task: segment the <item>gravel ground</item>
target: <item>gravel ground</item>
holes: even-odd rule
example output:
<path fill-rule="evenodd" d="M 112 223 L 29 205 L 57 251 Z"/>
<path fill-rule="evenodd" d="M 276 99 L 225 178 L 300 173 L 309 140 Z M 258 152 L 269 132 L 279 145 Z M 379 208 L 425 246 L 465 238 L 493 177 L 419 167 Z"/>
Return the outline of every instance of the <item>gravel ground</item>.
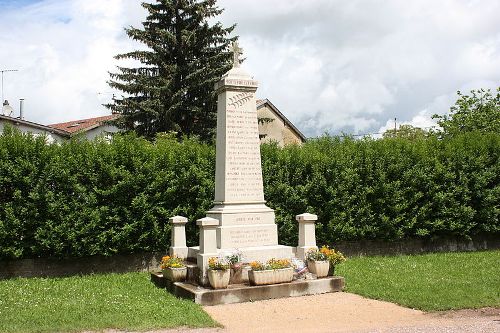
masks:
<path fill-rule="evenodd" d="M 406 308 L 387 302 L 373 300 L 349 293 L 341 292 L 310 296 L 286 298 L 246 303 L 212 306 L 204 308 L 215 320 L 222 324 L 225 328 L 213 329 L 183 329 L 155 331 L 150 333 L 209 333 L 270 332 L 275 333 L 286 332 L 313 333 L 330 332 L 363 333 L 449 333 L 500 333 L 500 309 L 490 308 L 429 313 Z"/>

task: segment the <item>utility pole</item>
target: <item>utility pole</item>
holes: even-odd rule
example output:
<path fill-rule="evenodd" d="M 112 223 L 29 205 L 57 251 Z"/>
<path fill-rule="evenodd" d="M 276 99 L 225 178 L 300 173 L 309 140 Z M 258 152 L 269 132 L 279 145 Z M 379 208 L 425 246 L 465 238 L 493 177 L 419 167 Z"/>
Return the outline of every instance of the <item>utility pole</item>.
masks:
<path fill-rule="evenodd" d="M 394 118 L 394 130 L 396 134 L 397 131 L 397 118 Z"/>
<path fill-rule="evenodd" d="M 1 97 L 2 95 L 1 101 L 3 104 L 4 100 L 4 92 L 3 88 L 4 84 L 4 72 L 16 72 L 19 70 L 15 69 L 6 69 L 4 70 L 0 70 L 1 74 Z"/>

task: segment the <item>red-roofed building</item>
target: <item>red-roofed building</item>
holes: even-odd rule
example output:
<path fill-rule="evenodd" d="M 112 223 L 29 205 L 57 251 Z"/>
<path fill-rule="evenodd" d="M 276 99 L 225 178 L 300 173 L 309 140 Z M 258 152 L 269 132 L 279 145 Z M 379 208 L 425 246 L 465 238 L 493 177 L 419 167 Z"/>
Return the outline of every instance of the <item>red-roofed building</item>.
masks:
<path fill-rule="evenodd" d="M 294 124 L 289 120 L 284 115 L 278 108 L 267 99 L 256 100 L 256 105 L 258 117 L 266 120 L 259 122 L 259 133 L 261 137 L 261 142 L 267 142 L 276 141 L 281 146 L 289 144 L 300 144 L 306 141 L 306 138 Z M 62 123 L 49 125 L 50 127 L 68 132 L 72 136 L 78 134 L 84 135 L 90 140 L 100 135 L 106 135 L 120 131 L 113 125 L 108 124 L 108 122 L 115 119 L 120 116 L 115 114 L 108 116 L 70 121 Z"/>
<path fill-rule="evenodd" d="M 108 137 L 110 134 L 118 132 L 119 130 L 116 126 L 110 123 L 111 121 L 116 119 L 119 115 L 114 114 L 106 116 L 76 120 L 67 122 L 48 125 L 49 127 L 68 132 L 71 136 L 80 135 L 84 135 L 87 139 L 91 140 L 99 136 L 104 136 Z"/>
<path fill-rule="evenodd" d="M 81 136 L 86 138 L 92 140 L 100 136 L 108 137 L 112 134 L 121 131 L 115 126 L 109 122 L 116 119 L 119 115 L 114 114 L 105 116 L 83 119 L 48 125 L 43 125 L 4 115 L 0 115 L 0 134 L 5 123 L 15 127 L 24 132 L 30 132 L 36 135 L 46 134 L 49 142 L 60 142 L 75 136 Z M 267 99 L 256 100 L 257 113 L 259 118 L 264 121 L 259 121 L 259 132 L 262 142 L 276 141 L 281 146 L 289 144 L 300 144 L 305 142 L 306 138 L 283 114 L 282 112 Z"/>
<path fill-rule="evenodd" d="M 91 140 L 99 136 L 110 137 L 111 134 L 120 131 L 117 127 L 109 123 L 111 121 L 117 118 L 119 115 L 111 115 L 84 119 L 49 125 L 44 125 L 22 119 L 1 114 L 0 115 L 0 133 L 2 133 L 5 126 L 10 126 L 16 128 L 24 133 L 31 133 L 36 136 L 41 135 L 46 135 L 48 143 L 65 141 L 72 137 L 81 135 L 87 139 Z"/>
<path fill-rule="evenodd" d="M 70 134 L 68 132 L 40 124 L 21 119 L 18 117 L 13 117 L 5 115 L 0 114 L 0 135 L 6 126 L 9 126 L 17 129 L 21 132 L 26 133 L 31 133 L 35 136 L 46 136 L 47 143 L 61 142 L 70 139 Z"/>

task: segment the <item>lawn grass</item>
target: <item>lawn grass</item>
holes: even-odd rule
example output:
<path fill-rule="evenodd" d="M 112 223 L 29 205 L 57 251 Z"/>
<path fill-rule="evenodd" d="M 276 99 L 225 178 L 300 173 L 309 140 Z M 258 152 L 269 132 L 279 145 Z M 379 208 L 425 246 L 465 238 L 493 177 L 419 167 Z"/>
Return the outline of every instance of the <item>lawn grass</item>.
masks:
<path fill-rule="evenodd" d="M 41 332 L 99 330 L 110 328 L 137 330 L 178 327 L 179 326 L 204 327 L 217 325 L 201 307 L 191 301 L 178 299 L 152 284 L 147 273 L 129 273 L 125 274 L 111 274 L 80 276 L 64 278 L 23 278 L 0 281 L 0 332 Z"/>
<path fill-rule="evenodd" d="M 347 291 L 371 298 L 389 301 L 408 307 L 429 311 L 470 308 L 490 307 L 500 307 L 500 251 L 485 251 L 480 252 L 442 253 L 420 255 L 394 256 L 358 257 L 352 258 L 336 268 L 336 274 L 345 277 Z"/>

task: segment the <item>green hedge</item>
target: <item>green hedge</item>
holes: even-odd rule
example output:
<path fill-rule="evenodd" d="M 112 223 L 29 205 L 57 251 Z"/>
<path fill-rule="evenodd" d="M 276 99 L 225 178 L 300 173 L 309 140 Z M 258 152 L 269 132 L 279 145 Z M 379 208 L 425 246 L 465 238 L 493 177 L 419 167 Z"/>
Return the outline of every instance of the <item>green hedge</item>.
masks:
<path fill-rule="evenodd" d="M 310 141 L 303 147 L 289 147 L 282 150 L 272 146 L 265 146 L 263 150 L 264 178 L 266 197 L 270 199 L 270 206 L 276 210 L 280 239 L 289 244 L 296 244 L 298 230 L 293 215 L 306 211 L 318 214 L 317 237 L 320 244 L 332 244 L 339 240 L 358 240 L 362 239 L 399 240 L 404 238 L 461 236 L 467 238 L 476 234 L 500 232 L 500 135 L 491 133 L 468 133 L 459 137 L 443 140 L 433 137 L 411 140 L 398 138 L 378 140 L 357 140 L 326 137 Z"/>
<path fill-rule="evenodd" d="M 203 216 L 212 204 L 214 189 L 215 148 L 190 139 L 180 143 L 170 136 L 159 137 L 154 143 L 131 136 L 116 136 L 112 143 L 77 141 L 47 145 L 42 137 L 36 138 L 8 129 L 0 136 L 0 259 L 43 257 L 75 257 L 165 250 L 169 245 L 169 217 L 175 215 L 187 216 L 191 222 L 188 226 L 188 243 L 197 244 L 197 229 L 192 221 Z M 403 139 L 359 140 L 325 137 L 309 141 L 303 147 L 292 146 L 282 149 L 274 145 L 266 145 L 262 148 L 265 195 L 270 206 L 275 209 L 281 243 L 295 245 L 297 240 L 297 228 L 294 215 L 308 211 L 318 214 L 317 235 L 319 242 L 331 244 L 339 240 L 376 239 L 387 240 L 420 237 L 470 236 L 481 233 L 499 233 L 500 197 L 500 134 L 469 133 L 452 139 L 439 140 L 433 137 L 411 141 Z"/>
<path fill-rule="evenodd" d="M 129 136 L 117 136 L 110 145 L 106 142 L 70 141 L 60 145 L 46 145 L 43 138 L 6 131 L 0 139 L 0 258 L 51 257 L 75 257 L 99 254 L 106 255 L 144 251 L 165 250 L 169 244 L 169 232 L 168 217 L 176 215 L 188 216 L 190 220 L 202 216 L 213 200 L 215 152 L 213 148 L 190 140 L 180 143 L 171 138 L 160 138 L 154 145 L 145 140 Z M 191 235 L 196 232 L 194 225 L 190 224 L 188 230 Z"/>

